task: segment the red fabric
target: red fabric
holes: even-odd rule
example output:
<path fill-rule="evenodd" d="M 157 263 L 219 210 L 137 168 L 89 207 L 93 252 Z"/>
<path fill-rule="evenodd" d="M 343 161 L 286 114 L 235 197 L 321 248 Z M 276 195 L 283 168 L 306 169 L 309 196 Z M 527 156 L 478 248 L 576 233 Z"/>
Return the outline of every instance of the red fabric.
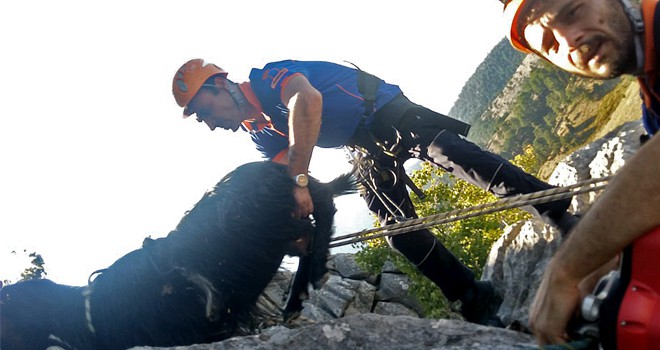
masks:
<path fill-rule="evenodd" d="M 660 348 L 660 226 L 634 242 L 632 256 L 632 271 L 631 280 L 627 288 L 619 311 L 617 323 L 617 349 L 651 350 Z"/>

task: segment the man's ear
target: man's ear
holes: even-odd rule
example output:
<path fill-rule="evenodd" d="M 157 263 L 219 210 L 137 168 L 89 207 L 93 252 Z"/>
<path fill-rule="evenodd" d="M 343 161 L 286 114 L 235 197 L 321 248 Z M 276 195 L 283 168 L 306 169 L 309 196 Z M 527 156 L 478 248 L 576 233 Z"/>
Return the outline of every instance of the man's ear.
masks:
<path fill-rule="evenodd" d="M 216 76 L 214 79 L 214 84 L 217 88 L 222 89 L 226 89 L 228 84 L 228 83 L 227 79 L 221 76 Z"/>

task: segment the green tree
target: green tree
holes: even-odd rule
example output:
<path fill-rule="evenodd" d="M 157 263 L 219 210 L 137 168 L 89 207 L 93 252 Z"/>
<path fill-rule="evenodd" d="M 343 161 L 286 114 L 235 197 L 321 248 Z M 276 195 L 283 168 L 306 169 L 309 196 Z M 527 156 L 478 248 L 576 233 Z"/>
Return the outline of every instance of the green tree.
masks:
<path fill-rule="evenodd" d="M 31 261 L 31 266 L 25 269 L 21 274 L 21 281 L 36 279 L 42 279 L 47 274 L 45 270 L 45 264 L 44 260 L 41 255 L 35 252 L 31 252 L 28 256 L 33 259 Z"/>
<path fill-rule="evenodd" d="M 542 164 L 537 154 L 532 146 L 528 144 L 523 147 L 523 152 L 515 156 L 511 162 L 527 172 L 531 174 L 538 174 L 540 168 Z"/>

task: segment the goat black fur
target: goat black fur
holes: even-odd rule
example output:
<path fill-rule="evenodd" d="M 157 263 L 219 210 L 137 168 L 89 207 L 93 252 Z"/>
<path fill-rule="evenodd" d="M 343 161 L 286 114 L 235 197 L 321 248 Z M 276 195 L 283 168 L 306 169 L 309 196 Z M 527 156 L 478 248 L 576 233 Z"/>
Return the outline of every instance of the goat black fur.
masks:
<path fill-rule="evenodd" d="M 303 255 L 286 307 L 287 314 L 300 310 L 309 283 L 316 287 L 324 282 L 329 241 L 333 231 L 334 204 L 332 197 L 354 191 L 355 183 L 350 175 L 344 175 L 325 185 L 313 179 L 308 186 L 314 205 L 313 220 L 293 218 L 292 213 L 296 204 L 293 194 L 294 183 L 284 166 L 269 162 L 256 162 L 243 165 L 227 175 L 192 208 L 165 238 L 146 239 L 142 248 L 129 253 L 101 272 L 86 286 L 65 286 L 46 280 L 29 280 L 0 288 L 0 348 L 4 350 L 27 349 L 43 350 L 54 344 L 67 349 L 125 349 L 137 346 L 172 346 L 214 342 L 239 334 L 252 326 L 256 301 L 276 273 L 285 255 Z M 310 242 L 307 249 L 301 250 L 301 242 Z"/>

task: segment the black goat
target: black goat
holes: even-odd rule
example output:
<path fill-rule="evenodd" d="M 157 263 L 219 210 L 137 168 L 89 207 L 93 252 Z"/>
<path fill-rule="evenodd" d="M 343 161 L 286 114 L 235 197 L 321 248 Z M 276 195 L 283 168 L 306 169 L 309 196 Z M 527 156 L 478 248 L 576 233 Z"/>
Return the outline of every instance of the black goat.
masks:
<path fill-rule="evenodd" d="M 333 231 L 334 204 L 332 197 L 354 191 L 355 185 L 350 175 L 343 175 L 327 184 L 310 180 L 309 188 L 314 204 L 313 220 L 292 218 L 295 202 L 292 192 L 295 185 L 284 166 L 269 162 L 256 162 L 243 165 L 227 175 L 191 209 L 165 238 L 147 239 L 142 248 L 129 253 L 101 272 L 86 286 L 77 287 L 60 285 L 48 280 L 31 280 L 0 288 L 0 350 L 27 349 L 43 350 L 54 344 L 67 349 L 126 349 L 135 346 L 171 346 L 220 341 L 250 329 L 257 299 L 276 273 L 285 255 L 303 255 L 286 308 L 288 315 L 302 307 L 297 297 L 306 295 L 309 282 L 317 288 L 323 281 L 329 241 Z"/>

